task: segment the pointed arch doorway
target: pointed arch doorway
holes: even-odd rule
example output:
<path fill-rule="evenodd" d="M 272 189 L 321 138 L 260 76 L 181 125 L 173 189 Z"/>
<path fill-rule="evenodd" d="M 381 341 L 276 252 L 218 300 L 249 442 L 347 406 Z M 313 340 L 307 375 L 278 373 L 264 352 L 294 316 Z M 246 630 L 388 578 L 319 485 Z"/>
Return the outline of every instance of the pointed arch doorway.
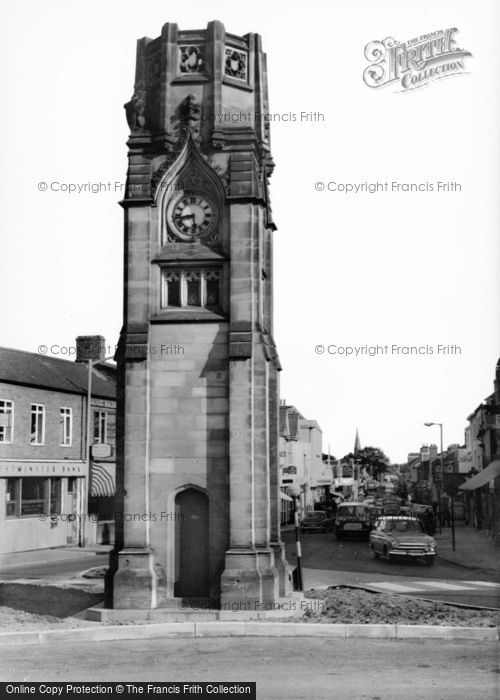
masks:
<path fill-rule="evenodd" d="M 207 495 L 196 488 L 188 488 L 177 494 L 175 501 L 177 521 L 176 526 L 176 579 L 174 593 L 175 597 L 190 598 L 209 597 L 209 503 Z"/>

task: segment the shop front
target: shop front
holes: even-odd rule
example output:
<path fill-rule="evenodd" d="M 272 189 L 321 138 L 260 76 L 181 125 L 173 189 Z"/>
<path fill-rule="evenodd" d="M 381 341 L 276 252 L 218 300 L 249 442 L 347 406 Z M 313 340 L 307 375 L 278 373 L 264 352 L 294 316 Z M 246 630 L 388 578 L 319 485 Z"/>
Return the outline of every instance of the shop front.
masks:
<path fill-rule="evenodd" d="M 84 512 L 84 495 L 87 483 L 87 467 L 84 461 L 54 460 L 29 461 L 25 460 L 0 460 L 0 555 L 4 554 L 79 544 L 87 516 Z"/>

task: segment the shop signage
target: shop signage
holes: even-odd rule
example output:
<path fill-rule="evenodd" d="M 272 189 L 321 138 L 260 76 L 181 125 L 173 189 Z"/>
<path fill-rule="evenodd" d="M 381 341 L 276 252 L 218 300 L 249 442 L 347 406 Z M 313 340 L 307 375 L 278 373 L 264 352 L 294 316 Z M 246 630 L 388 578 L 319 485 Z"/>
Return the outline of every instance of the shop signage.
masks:
<path fill-rule="evenodd" d="M 85 476 L 86 472 L 86 463 L 79 461 L 50 461 L 44 462 L 40 461 L 36 462 L 16 461 L 0 461 L 0 477 L 23 476 Z"/>

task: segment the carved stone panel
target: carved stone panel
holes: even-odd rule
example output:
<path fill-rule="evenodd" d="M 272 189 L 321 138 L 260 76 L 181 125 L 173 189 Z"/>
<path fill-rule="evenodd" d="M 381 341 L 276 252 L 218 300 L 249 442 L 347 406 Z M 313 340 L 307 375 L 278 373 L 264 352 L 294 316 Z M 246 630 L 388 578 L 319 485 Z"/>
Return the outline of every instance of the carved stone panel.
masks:
<path fill-rule="evenodd" d="M 247 52 L 226 46 L 225 51 L 225 74 L 230 77 L 245 81 L 247 81 L 247 76 L 248 56 Z"/>
<path fill-rule="evenodd" d="M 205 69 L 204 47 L 193 45 L 181 45 L 179 48 L 179 73 L 184 74 L 203 73 Z"/>

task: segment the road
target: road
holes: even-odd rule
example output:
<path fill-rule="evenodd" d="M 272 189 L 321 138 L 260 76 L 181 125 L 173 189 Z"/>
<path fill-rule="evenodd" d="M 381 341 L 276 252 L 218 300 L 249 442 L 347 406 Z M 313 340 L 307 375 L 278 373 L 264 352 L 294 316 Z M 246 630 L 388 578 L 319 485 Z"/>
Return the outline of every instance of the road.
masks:
<path fill-rule="evenodd" d="M 18 565 L 14 567 L 5 567 L 0 570 L 0 581 L 10 581 L 22 579 L 42 579 L 52 582 L 63 578 L 67 578 L 94 567 L 108 566 L 110 556 L 106 553 L 100 554 L 90 553 L 86 555 L 79 554 L 72 558 L 70 552 L 67 559 L 54 561 L 40 562 L 22 565 Z"/>
<path fill-rule="evenodd" d="M 390 563 L 380 559 L 375 560 L 365 540 L 345 540 L 339 543 L 331 533 L 302 535 L 302 564 L 305 569 L 304 579 L 306 587 L 316 587 L 332 585 L 366 585 L 370 588 L 384 592 L 400 593 L 429 599 L 474 606 L 500 608 L 500 584 L 497 573 L 484 569 L 470 569 L 437 557 L 433 567 L 428 567 L 419 560 L 403 560 Z M 294 533 L 285 532 L 282 537 L 286 544 L 287 557 L 291 565 L 295 563 L 295 552 Z"/>
<path fill-rule="evenodd" d="M 353 639 L 247 638 L 209 638 L 203 639 L 164 639 L 112 642 L 80 642 L 76 645 L 64 643 L 4 648 L 0 660 L 0 677 L 2 681 L 183 681 L 256 681 L 258 700 L 288 699 L 343 700 L 398 700 L 409 697 L 413 700 L 498 700 L 499 683 L 498 644 L 481 642 L 399 641 Z"/>

